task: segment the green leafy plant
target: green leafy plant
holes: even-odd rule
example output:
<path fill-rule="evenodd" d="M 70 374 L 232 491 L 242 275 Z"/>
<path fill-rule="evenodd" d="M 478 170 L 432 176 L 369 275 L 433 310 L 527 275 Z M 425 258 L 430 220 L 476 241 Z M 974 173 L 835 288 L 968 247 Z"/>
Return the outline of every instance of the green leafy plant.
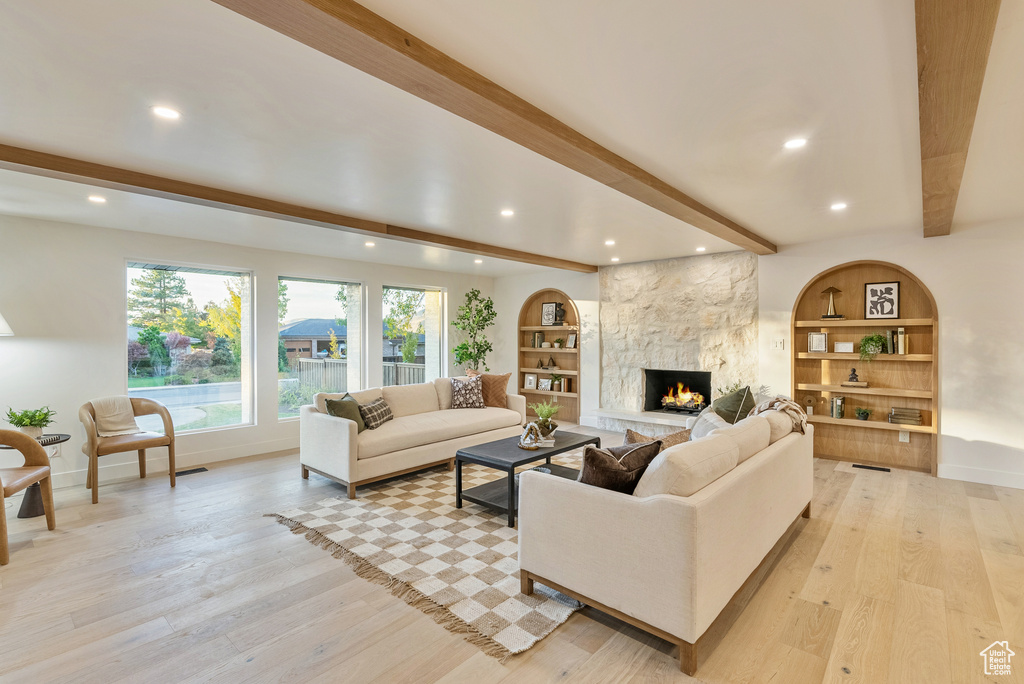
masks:
<path fill-rule="evenodd" d="M 885 335 L 881 333 L 873 333 L 864 336 L 860 341 L 860 358 L 862 361 L 869 362 L 878 354 L 887 348 L 887 339 Z"/>
<path fill-rule="evenodd" d="M 560 374 L 554 373 L 552 373 L 550 377 L 553 383 L 556 383 L 561 382 L 564 376 Z"/>
<path fill-rule="evenodd" d="M 861 407 L 855 407 L 855 414 L 859 420 L 867 420 L 872 412 L 870 409 L 866 409 Z"/>
<path fill-rule="evenodd" d="M 548 432 L 556 426 L 550 419 L 558 412 L 560 408 L 557 404 L 545 402 L 530 404 L 529 408 L 537 414 L 538 418 L 535 422 L 542 428 L 542 431 Z"/>
<path fill-rule="evenodd" d="M 6 415 L 7 422 L 16 427 L 34 427 L 43 428 L 49 426 L 53 421 L 53 417 L 57 412 L 45 406 L 39 409 L 31 410 L 16 411 L 12 408 L 9 409 Z"/>
<path fill-rule="evenodd" d="M 480 370 L 481 365 L 486 372 L 490 370 L 485 361 L 485 356 L 494 349 L 484 334 L 485 329 L 493 325 L 496 317 L 492 297 L 481 297 L 480 291 L 475 288 L 466 293 L 465 302 L 458 309 L 457 314 L 451 325 L 465 334 L 466 339 L 453 348 L 453 352 L 456 362 L 467 369 Z"/>
<path fill-rule="evenodd" d="M 555 345 L 563 346 L 565 341 L 564 338 L 557 338 L 553 341 Z"/>

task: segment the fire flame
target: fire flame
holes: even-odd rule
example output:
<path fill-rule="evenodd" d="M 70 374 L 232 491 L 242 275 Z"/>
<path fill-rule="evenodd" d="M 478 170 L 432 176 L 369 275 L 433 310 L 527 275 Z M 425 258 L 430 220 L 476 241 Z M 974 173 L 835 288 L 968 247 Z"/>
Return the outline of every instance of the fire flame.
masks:
<path fill-rule="evenodd" d="M 699 393 L 693 392 L 687 387 L 680 382 L 676 388 L 669 388 L 668 394 L 662 398 L 662 405 L 665 406 L 701 406 L 704 402 L 704 397 Z"/>

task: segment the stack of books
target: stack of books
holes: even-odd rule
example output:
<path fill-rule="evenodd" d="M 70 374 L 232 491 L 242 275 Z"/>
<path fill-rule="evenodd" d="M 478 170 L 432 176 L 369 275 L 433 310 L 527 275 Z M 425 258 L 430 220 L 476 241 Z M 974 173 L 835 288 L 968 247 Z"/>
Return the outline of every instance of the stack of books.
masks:
<path fill-rule="evenodd" d="M 884 353 L 891 354 L 909 354 L 909 345 L 905 330 L 902 326 L 895 330 L 885 330 L 887 344 Z"/>
<path fill-rule="evenodd" d="M 917 409 L 892 407 L 888 418 L 888 422 L 896 424 L 922 425 L 923 424 L 921 411 Z"/>

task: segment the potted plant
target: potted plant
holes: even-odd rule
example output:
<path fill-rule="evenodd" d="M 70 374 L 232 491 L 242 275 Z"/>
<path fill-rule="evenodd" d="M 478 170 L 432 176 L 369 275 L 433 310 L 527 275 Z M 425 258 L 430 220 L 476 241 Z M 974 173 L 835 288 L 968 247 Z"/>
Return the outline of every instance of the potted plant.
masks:
<path fill-rule="evenodd" d="M 871 410 L 860 407 L 855 407 L 855 414 L 858 420 L 866 421 L 869 417 L 872 412 Z"/>
<path fill-rule="evenodd" d="M 492 297 L 481 297 L 480 291 L 475 288 L 466 293 L 464 304 L 460 306 L 451 325 L 466 334 L 466 338 L 452 350 L 457 363 L 465 368 L 479 371 L 482 365 L 484 371 L 490 371 L 485 362 L 485 355 L 494 348 L 484 335 L 484 330 L 493 324 L 496 317 Z"/>
<path fill-rule="evenodd" d="M 887 339 L 885 335 L 880 333 L 873 333 L 864 336 L 860 341 L 860 360 L 870 362 L 876 355 L 881 353 L 886 349 Z"/>
<path fill-rule="evenodd" d="M 529 408 L 537 414 L 537 418 L 534 422 L 538 427 L 543 437 L 547 437 L 553 433 L 557 428 L 557 424 L 550 419 L 559 411 L 560 407 L 555 404 L 547 402 L 540 402 L 542 403 L 530 404 Z"/>
<path fill-rule="evenodd" d="M 554 348 L 561 348 L 564 343 L 564 338 L 558 338 L 554 340 Z"/>
<path fill-rule="evenodd" d="M 19 428 L 21 432 L 33 438 L 37 439 L 42 436 L 44 428 L 50 425 L 56 412 L 45 406 L 39 409 L 16 411 L 12 408 L 9 408 L 6 418 L 8 423 Z"/>
<path fill-rule="evenodd" d="M 561 389 L 563 376 L 560 374 L 554 373 L 550 375 L 552 382 L 552 391 L 558 392 L 562 391 Z"/>

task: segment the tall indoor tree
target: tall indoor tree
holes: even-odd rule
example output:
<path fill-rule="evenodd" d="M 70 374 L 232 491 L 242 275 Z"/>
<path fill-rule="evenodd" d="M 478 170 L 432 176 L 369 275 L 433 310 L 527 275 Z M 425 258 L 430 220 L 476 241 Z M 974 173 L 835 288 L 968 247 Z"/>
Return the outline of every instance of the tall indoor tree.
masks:
<path fill-rule="evenodd" d="M 485 337 L 484 330 L 493 325 L 496 317 L 492 297 L 482 297 L 480 291 L 474 288 L 467 292 L 464 303 L 459 307 L 457 314 L 451 325 L 465 334 L 465 339 L 452 349 L 457 363 L 465 368 L 479 371 L 482 365 L 484 371 L 490 370 L 485 361 L 486 355 L 493 350 L 491 342 Z"/>

